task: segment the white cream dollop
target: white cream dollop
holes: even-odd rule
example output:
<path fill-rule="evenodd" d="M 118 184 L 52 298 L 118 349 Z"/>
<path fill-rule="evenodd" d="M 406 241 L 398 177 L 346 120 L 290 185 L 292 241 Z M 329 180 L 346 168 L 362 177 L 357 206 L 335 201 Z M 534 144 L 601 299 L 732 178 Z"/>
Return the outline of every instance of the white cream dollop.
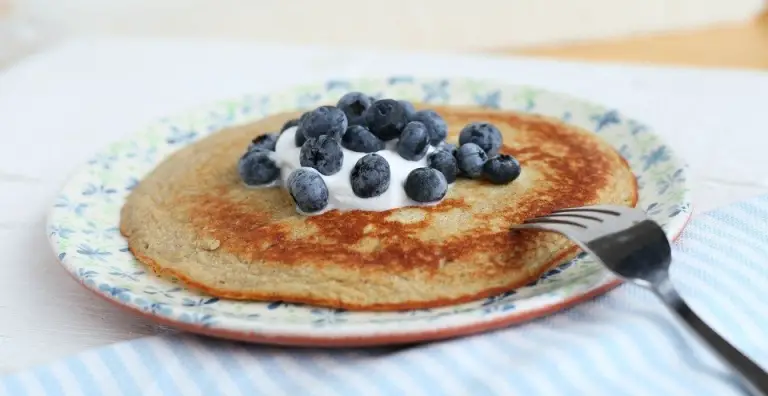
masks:
<path fill-rule="evenodd" d="M 369 198 L 361 198 L 354 194 L 351 186 L 350 175 L 357 161 L 369 153 L 359 153 L 342 147 L 343 157 L 341 169 L 335 174 L 326 176 L 319 173 L 328 188 L 329 194 L 327 207 L 313 215 L 336 209 L 343 211 L 352 210 L 383 211 L 401 207 L 418 205 L 423 206 L 427 205 L 412 200 L 408 197 L 404 189 L 404 182 L 412 170 L 427 166 L 427 155 L 437 149 L 430 145 L 427 154 L 421 159 L 417 161 L 412 161 L 402 158 L 395 150 L 397 140 L 387 142 L 384 150 L 375 152 L 388 162 L 390 169 L 390 181 L 388 189 L 381 195 Z M 281 185 L 287 188 L 287 180 L 291 172 L 302 167 L 300 163 L 300 155 L 301 147 L 297 147 L 295 143 L 295 135 L 298 127 L 292 127 L 285 130 L 279 137 L 272 158 L 281 170 Z"/>

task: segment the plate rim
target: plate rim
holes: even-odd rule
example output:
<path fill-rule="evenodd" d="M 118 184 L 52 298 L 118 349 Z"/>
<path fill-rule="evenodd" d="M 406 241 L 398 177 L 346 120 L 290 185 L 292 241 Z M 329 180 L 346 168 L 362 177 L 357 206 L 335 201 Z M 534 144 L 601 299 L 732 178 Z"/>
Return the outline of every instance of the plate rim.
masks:
<path fill-rule="evenodd" d="M 234 326 L 210 327 L 203 324 L 186 322 L 176 318 L 141 309 L 136 305 L 106 294 L 95 285 L 89 285 L 76 272 L 76 267 L 64 262 L 53 236 L 48 232 L 47 239 L 59 262 L 70 276 L 92 293 L 130 312 L 157 322 L 182 330 L 215 337 L 242 341 L 280 345 L 331 347 L 388 345 L 450 338 L 478 333 L 524 322 L 561 311 L 606 293 L 623 283 L 620 279 L 614 278 L 601 281 L 583 292 L 577 292 L 556 302 L 522 311 L 511 311 L 472 320 L 467 323 L 450 323 L 436 324 L 431 330 L 405 328 L 401 331 L 379 331 L 362 328 L 365 323 L 353 324 L 351 330 L 335 329 L 329 332 L 316 328 L 309 328 L 305 324 L 291 325 L 282 324 L 277 328 L 239 329 Z M 337 80 L 324 79 L 313 84 L 297 84 L 261 94 L 249 94 L 216 99 L 152 120 L 132 133 L 110 142 L 107 146 L 93 153 L 95 155 L 107 150 L 111 145 L 123 141 L 135 140 L 137 135 L 162 119 L 171 119 L 213 108 L 224 103 L 242 101 L 249 97 L 266 98 L 277 94 L 322 87 L 332 81 L 341 81 L 355 83 L 375 81 L 383 83 L 396 76 L 382 77 L 362 77 Z M 469 81 L 502 88 L 527 89 L 555 96 L 606 111 L 612 108 L 597 102 L 561 92 L 533 86 L 479 78 L 463 77 L 443 77 L 448 82 Z M 689 204 L 691 209 L 672 218 L 669 224 L 674 235 L 670 239 L 677 240 L 692 217 L 693 211 L 689 179 L 682 182 L 684 192 L 679 202 Z M 654 137 L 669 148 L 672 160 L 687 174 L 690 167 L 667 142 L 662 136 L 650 129 Z M 61 185 L 58 191 L 62 191 L 90 165 L 86 162 L 75 168 Z M 50 229 L 57 208 L 51 204 L 47 215 L 46 231 Z M 440 77 L 407 76 L 416 82 L 438 80 Z M 624 120 L 636 120 L 618 110 Z M 285 327 L 296 327 L 290 330 Z"/>

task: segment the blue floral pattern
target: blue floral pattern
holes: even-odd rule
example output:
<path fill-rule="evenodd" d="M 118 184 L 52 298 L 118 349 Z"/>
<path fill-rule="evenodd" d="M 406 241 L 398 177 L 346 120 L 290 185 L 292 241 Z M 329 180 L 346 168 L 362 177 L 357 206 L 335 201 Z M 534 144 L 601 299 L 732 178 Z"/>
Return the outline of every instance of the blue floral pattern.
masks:
<path fill-rule="evenodd" d="M 200 327 L 252 334 L 318 337 L 361 337 L 385 334 L 409 334 L 441 328 L 459 327 L 505 317 L 524 314 L 560 304 L 606 285 L 615 279 L 585 254 L 551 271 L 525 287 L 478 301 L 450 307 L 396 312 L 350 312 L 275 301 L 263 303 L 221 300 L 184 287 L 170 280 L 156 276 L 133 258 L 118 230 L 119 212 L 125 197 L 158 162 L 181 147 L 226 126 L 252 121 L 268 114 L 336 101 L 342 91 L 357 90 L 381 97 L 393 97 L 430 102 L 521 110 L 555 117 L 598 133 L 626 159 L 637 176 L 640 189 L 639 204 L 673 236 L 681 230 L 692 211 L 686 181 L 687 168 L 648 126 L 626 117 L 618 111 L 559 94 L 528 87 L 510 86 L 487 81 L 463 79 L 424 79 L 408 76 L 393 76 L 388 78 L 357 80 L 335 80 L 263 96 L 252 95 L 216 103 L 182 114 L 161 119 L 131 138 L 114 144 L 95 156 L 68 183 L 55 201 L 48 219 L 47 233 L 57 256 L 64 266 L 87 287 L 115 302 L 167 320 Z"/>

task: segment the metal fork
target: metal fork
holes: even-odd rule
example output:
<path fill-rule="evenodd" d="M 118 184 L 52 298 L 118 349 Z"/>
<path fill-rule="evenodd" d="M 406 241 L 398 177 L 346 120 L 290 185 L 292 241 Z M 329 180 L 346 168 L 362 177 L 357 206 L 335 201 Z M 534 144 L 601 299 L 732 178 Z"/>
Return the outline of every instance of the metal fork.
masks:
<path fill-rule="evenodd" d="M 740 379 L 745 389 L 754 395 L 768 396 L 768 373 L 721 337 L 695 314 L 676 291 L 669 278 L 669 268 L 671 261 L 671 249 L 670 244 L 662 228 L 639 209 L 612 205 L 596 205 L 558 210 L 548 215 L 527 220 L 522 224 L 513 226 L 512 229 L 534 229 L 555 232 L 566 236 L 594 257 L 619 278 L 652 291 L 679 320 L 714 352 Z"/>

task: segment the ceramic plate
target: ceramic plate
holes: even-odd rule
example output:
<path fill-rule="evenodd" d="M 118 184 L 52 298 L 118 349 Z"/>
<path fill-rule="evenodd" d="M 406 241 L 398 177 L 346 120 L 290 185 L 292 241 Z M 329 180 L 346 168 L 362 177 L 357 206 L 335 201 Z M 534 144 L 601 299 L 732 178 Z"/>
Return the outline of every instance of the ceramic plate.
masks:
<path fill-rule="evenodd" d="M 639 205 L 664 227 L 670 239 L 676 237 L 687 222 L 691 209 L 686 181 L 686 167 L 662 140 L 641 123 L 623 116 L 617 111 L 564 95 L 529 87 L 507 85 L 489 81 L 462 79 L 421 79 L 408 77 L 346 81 L 329 81 L 322 84 L 303 86 L 264 96 L 247 96 L 219 102 L 157 121 L 127 140 L 115 143 L 89 160 L 65 185 L 49 215 L 47 230 L 51 244 L 65 268 L 87 288 L 110 301 L 164 323 L 194 332 L 241 340 L 282 344 L 332 346 L 372 345 L 420 341 L 458 336 L 492 329 L 551 313 L 607 291 L 620 282 L 584 255 L 553 270 L 537 281 L 520 289 L 470 303 L 443 308 L 382 313 L 353 312 L 278 302 L 263 303 L 227 301 L 188 290 L 182 285 L 158 277 L 133 258 L 118 230 L 119 212 L 126 196 L 141 178 L 172 152 L 224 127 L 256 120 L 268 114 L 316 106 L 322 102 L 335 101 L 346 91 L 357 90 L 380 96 L 439 104 L 468 104 L 538 113 L 555 117 L 595 132 L 611 144 L 626 158 L 637 177 L 639 186 Z"/>

